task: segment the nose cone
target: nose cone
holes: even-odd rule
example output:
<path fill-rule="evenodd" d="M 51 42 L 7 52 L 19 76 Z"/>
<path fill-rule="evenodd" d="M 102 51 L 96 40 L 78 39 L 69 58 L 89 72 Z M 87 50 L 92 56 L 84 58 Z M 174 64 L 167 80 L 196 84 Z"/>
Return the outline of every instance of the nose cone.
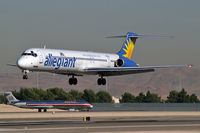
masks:
<path fill-rule="evenodd" d="M 25 61 L 21 58 L 19 58 L 16 63 L 19 68 L 24 69 L 25 67 Z"/>
<path fill-rule="evenodd" d="M 91 103 L 89 107 L 92 108 L 93 108 L 93 105 Z"/>

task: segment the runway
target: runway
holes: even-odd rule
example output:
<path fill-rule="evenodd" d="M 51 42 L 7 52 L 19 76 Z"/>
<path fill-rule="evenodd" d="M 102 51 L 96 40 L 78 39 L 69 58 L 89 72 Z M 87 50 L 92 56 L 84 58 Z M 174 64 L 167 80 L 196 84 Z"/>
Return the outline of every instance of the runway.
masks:
<path fill-rule="evenodd" d="M 19 133 L 23 132 L 28 133 L 64 133 L 68 132 L 79 133 L 86 133 L 90 132 L 101 133 L 105 132 L 108 133 L 114 132 L 121 133 L 127 133 L 134 132 L 145 133 L 154 132 L 165 133 L 169 132 L 173 133 L 177 132 L 186 133 L 186 132 L 195 133 L 200 132 L 200 117 L 199 112 L 128 112 L 123 112 L 58 112 L 58 116 L 63 115 L 63 117 L 56 117 L 54 114 L 54 117 L 31 117 L 32 116 L 39 116 L 45 113 L 36 113 L 38 112 L 24 113 L 20 114 L 18 111 L 17 115 L 20 116 L 25 115 L 25 116 L 29 115 L 31 116 L 23 119 L 22 117 L 16 118 L 6 117 L 8 118 L 0 118 L 0 132 L 13 133 Z M 81 113 L 83 117 L 84 116 L 91 116 L 91 121 L 87 122 L 82 121 Z M 9 113 L 4 112 L 3 115 L 9 115 Z M 51 115 L 50 112 L 46 114 Z"/>
<path fill-rule="evenodd" d="M 138 122 L 140 123 L 132 122 L 120 122 L 116 123 L 111 122 L 107 123 L 108 122 L 102 123 L 86 123 L 88 124 L 81 123 L 77 123 L 69 124 L 71 123 L 65 124 L 67 123 L 57 125 L 56 122 L 52 125 L 48 123 L 47 125 L 31 125 L 8 128 L 9 127 L 1 127 L 0 130 L 2 132 L 16 132 L 14 133 L 23 132 L 28 132 L 33 133 L 31 132 L 38 133 L 42 132 L 45 133 L 58 133 L 69 132 L 78 133 L 83 132 L 81 133 L 92 132 L 141 132 L 189 132 L 199 132 L 200 130 L 200 124 L 195 122 L 174 122 L 176 123 L 169 121 L 171 122 Z"/>

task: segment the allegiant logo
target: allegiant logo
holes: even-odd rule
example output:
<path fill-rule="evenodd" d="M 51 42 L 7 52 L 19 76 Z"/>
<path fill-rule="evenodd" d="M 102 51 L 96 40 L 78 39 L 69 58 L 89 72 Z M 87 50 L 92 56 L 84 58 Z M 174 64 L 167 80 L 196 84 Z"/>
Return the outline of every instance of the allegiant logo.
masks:
<path fill-rule="evenodd" d="M 44 61 L 44 66 L 51 66 L 56 68 L 54 69 L 59 69 L 61 67 L 69 67 L 74 68 L 75 66 L 76 59 L 75 57 L 71 58 L 67 57 L 55 57 L 51 55 L 53 54 L 49 54 L 49 56 L 47 56 L 45 62 Z"/>

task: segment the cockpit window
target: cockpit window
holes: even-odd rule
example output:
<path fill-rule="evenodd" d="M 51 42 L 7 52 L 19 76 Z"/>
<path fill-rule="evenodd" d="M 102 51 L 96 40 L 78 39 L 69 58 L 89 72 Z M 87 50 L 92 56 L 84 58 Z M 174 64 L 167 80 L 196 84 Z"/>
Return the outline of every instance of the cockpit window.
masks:
<path fill-rule="evenodd" d="M 37 57 L 37 54 L 32 51 L 29 53 L 24 52 L 23 51 L 22 56 L 24 55 Z"/>

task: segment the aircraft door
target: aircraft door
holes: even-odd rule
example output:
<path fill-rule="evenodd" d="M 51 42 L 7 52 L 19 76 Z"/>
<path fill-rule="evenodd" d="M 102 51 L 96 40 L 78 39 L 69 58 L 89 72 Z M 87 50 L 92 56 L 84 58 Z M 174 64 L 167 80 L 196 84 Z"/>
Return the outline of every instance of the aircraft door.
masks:
<path fill-rule="evenodd" d="M 90 63 L 94 64 L 94 57 L 92 55 L 90 58 Z"/>
<path fill-rule="evenodd" d="M 43 53 L 41 51 L 37 51 L 39 52 L 39 64 L 43 64 L 44 60 Z"/>

